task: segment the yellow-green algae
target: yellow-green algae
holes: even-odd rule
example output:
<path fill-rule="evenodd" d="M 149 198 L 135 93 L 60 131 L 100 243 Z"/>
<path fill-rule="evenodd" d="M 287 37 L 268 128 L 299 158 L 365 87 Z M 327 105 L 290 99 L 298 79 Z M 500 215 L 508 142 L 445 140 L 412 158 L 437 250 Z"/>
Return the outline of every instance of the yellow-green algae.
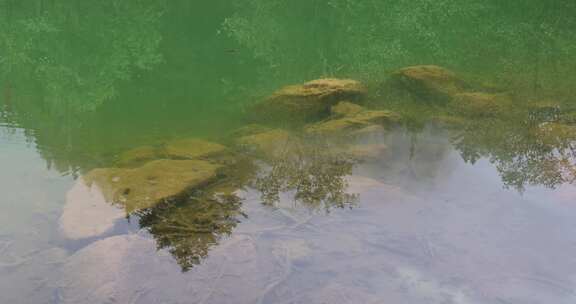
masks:
<path fill-rule="evenodd" d="M 510 111 L 512 106 L 512 102 L 509 96 L 505 94 L 497 94 L 481 92 L 473 92 L 469 93 L 461 93 L 454 95 L 454 100 L 451 105 L 458 112 L 466 116 L 495 116 L 499 114 L 504 114 L 505 111 Z"/>
<path fill-rule="evenodd" d="M 466 91 L 469 85 L 453 72 L 440 66 L 430 65 L 421 65 L 419 66 L 412 66 L 404 68 L 392 74 L 390 81 L 392 86 L 406 91 L 415 99 L 430 103 L 437 102 L 449 102 L 455 95 Z"/>
<path fill-rule="evenodd" d="M 361 130 L 367 128 L 371 128 L 376 125 L 388 127 L 398 123 L 400 118 L 396 113 L 390 111 L 380 110 L 365 110 L 343 117 L 344 118 L 331 119 L 309 125 L 305 127 L 305 132 L 312 135 L 337 135 L 341 136 L 348 135 L 349 132 Z"/>
<path fill-rule="evenodd" d="M 367 92 L 365 88 L 359 81 L 348 79 L 336 79 L 329 78 L 315 80 L 299 85 L 287 86 L 274 93 L 268 98 L 263 101 L 256 104 L 253 110 L 254 119 L 262 121 L 270 121 L 279 120 L 291 122 L 312 120 L 329 114 L 330 107 L 340 101 L 345 100 L 361 100 Z"/>
<path fill-rule="evenodd" d="M 331 107 L 331 113 L 333 117 L 338 117 L 349 116 L 355 114 L 356 114 L 365 110 L 365 108 L 357 104 L 347 101 L 342 101 L 337 104 Z"/>
<path fill-rule="evenodd" d="M 159 159 L 214 159 L 218 157 L 223 156 L 229 151 L 226 147 L 220 144 L 200 139 L 192 138 L 185 138 L 167 142 L 156 146 L 144 146 L 131 149 L 122 153 L 118 158 L 116 165 L 124 167 L 133 167 L 141 165 L 149 161 Z"/>
<path fill-rule="evenodd" d="M 185 196 L 191 190 L 207 185 L 216 180 L 222 165 L 216 164 L 203 160 L 155 160 L 137 168 L 110 168 L 94 169 L 84 176 L 85 181 L 91 186 L 97 186 L 103 194 L 107 201 L 124 207 L 127 213 L 142 209 L 149 208 L 161 202 Z"/>
<path fill-rule="evenodd" d="M 283 153 L 287 146 L 291 144 L 293 137 L 287 130 L 279 129 L 271 129 L 266 131 L 238 138 L 235 142 L 240 148 L 251 153 L 268 158 L 272 158 L 277 157 Z"/>

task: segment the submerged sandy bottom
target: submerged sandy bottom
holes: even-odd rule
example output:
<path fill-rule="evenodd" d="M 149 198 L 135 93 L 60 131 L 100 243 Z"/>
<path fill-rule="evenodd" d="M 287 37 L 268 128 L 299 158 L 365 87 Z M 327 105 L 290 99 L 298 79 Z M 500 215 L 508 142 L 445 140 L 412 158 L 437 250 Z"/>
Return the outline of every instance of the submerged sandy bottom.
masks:
<path fill-rule="evenodd" d="M 412 157 L 406 152 L 408 139 L 399 135 L 393 143 L 397 157 L 357 167 L 349 179 L 349 192 L 361 194 L 355 208 L 312 212 L 293 202 L 289 193 L 284 194 L 277 208 L 262 206 L 258 193 L 250 189 L 239 193 L 244 199 L 243 210 L 247 215 L 228 237 L 212 248 L 201 264 L 184 273 L 168 252 L 156 250 L 155 241 L 131 224 L 120 224 L 100 237 L 78 242 L 65 242 L 59 231 L 58 220 L 63 212 L 66 193 L 73 185 L 72 178 L 60 176 L 45 168 L 40 158 L 15 134 L 0 139 L 0 175 L 4 197 L 1 202 L 3 226 L 0 230 L 0 303 L 388 303 L 466 304 L 471 303 L 576 303 L 576 209 L 574 205 L 575 186 L 563 186 L 558 189 L 528 188 L 523 194 L 504 188 L 494 167 L 484 159 L 473 165 L 465 164 L 444 138 L 428 135 L 421 136 L 423 144 Z"/>

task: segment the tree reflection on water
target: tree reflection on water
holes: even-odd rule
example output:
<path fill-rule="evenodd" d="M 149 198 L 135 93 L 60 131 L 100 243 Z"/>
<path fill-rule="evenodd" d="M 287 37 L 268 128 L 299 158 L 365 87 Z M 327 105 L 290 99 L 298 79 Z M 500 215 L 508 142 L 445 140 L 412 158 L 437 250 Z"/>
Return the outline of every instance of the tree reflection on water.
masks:
<path fill-rule="evenodd" d="M 541 185 L 546 187 L 553 188 L 565 183 L 573 183 L 576 179 L 576 126 L 555 121 L 531 120 L 526 113 L 518 113 L 505 117 L 492 119 L 470 120 L 466 122 L 463 129 L 453 139 L 453 143 L 466 162 L 474 163 L 482 158 L 486 158 L 493 163 L 500 174 L 504 185 L 522 191 L 527 186 Z"/>
<path fill-rule="evenodd" d="M 139 219 L 140 227 L 147 230 L 156 240 L 158 249 L 166 249 L 171 253 L 184 272 L 188 271 L 203 260 L 208 255 L 210 248 L 218 244 L 222 238 L 230 235 L 241 220 L 247 216 L 242 210 L 243 199 L 237 194 L 238 190 L 250 185 L 260 192 L 263 203 L 267 205 L 274 205 L 279 202 L 281 193 L 288 192 L 294 194 L 294 200 L 306 208 L 327 210 L 353 206 L 358 196 L 347 192 L 347 184 L 345 177 L 351 173 L 353 163 L 348 159 L 334 152 L 322 145 L 309 144 L 297 144 L 282 156 L 270 161 L 270 168 L 263 168 L 260 176 L 253 175 L 255 167 L 249 165 L 239 166 L 228 172 L 230 178 L 221 183 L 197 190 L 184 200 L 161 203 L 154 207 L 134 212 Z"/>
<path fill-rule="evenodd" d="M 329 145 L 316 143 L 306 144 L 295 142 L 283 153 L 283 157 L 271 160 L 269 169 L 256 179 L 255 188 L 261 192 L 262 199 L 265 204 L 272 205 L 280 201 L 280 193 L 285 192 L 292 192 L 295 202 L 314 209 L 323 208 L 327 211 L 333 207 L 342 208 L 348 206 L 352 206 L 357 199 L 357 195 L 348 193 L 345 177 L 352 173 L 353 161 Z"/>
<path fill-rule="evenodd" d="M 217 245 L 222 236 L 229 236 L 238 223 L 242 213 L 240 209 L 242 203 L 240 198 L 233 194 L 227 194 L 205 193 L 176 204 L 162 204 L 153 208 L 138 212 L 140 219 L 140 227 L 145 229 L 152 234 L 156 241 L 158 249 L 167 249 L 173 256 L 184 272 L 188 271 L 195 265 L 199 264 L 208 254 L 211 247 Z"/>

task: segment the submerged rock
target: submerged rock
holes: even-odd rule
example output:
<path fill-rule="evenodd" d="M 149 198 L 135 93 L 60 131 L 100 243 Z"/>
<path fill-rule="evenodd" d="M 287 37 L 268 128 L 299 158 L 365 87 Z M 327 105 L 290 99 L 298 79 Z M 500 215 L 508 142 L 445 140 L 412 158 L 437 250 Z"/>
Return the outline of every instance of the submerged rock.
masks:
<path fill-rule="evenodd" d="M 312 124 L 305 127 L 305 133 L 312 135 L 327 135 L 348 136 L 353 132 L 357 132 L 361 130 L 368 130 L 372 131 L 379 126 L 389 127 L 399 122 L 400 118 L 396 113 L 389 111 L 378 111 L 367 110 L 337 119 L 332 119 Z"/>
<path fill-rule="evenodd" d="M 257 303 L 262 294 L 272 283 L 281 280 L 284 274 L 283 261 L 266 251 L 262 251 L 250 236 L 234 235 L 222 241 L 221 245 L 213 247 L 208 258 L 188 272 L 183 272 L 170 254 L 164 250 L 157 250 L 154 240 L 137 235 L 120 235 L 97 241 L 73 254 L 61 268 L 60 278 L 56 284 L 60 291 L 58 303 L 70 304 L 117 303 L 169 303 L 174 304 L 203 303 L 242 304 Z"/>
<path fill-rule="evenodd" d="M 292 137 L 288 131 L 280 129 L 269 129 L 269 130 L 250 135 L 244 136 L 236 139 L 235 142 L 240 148 L 252 153 L 269 158 L 273 158 L 279 156 L 286 148 Z"/>
<path fill-rule="evenodd" d="M 144 146 L 135 148 L 122 153 L 118 158 L 116 165 L 123 167 L 135 167 L 140 166 L 152 160 L 165 159 L 208 159 L 215 160 L 222 156 L 226 155 L 228 151 L 226 147 L 220 144 L 200 139 L 192 138 L 187 138 L 170 141 L 164 144 L 156 146 Z"/>
<path fill-rule="evenodd" d="M 381 125 L 370 125 L 350 132 L 348 132 L 348 137 L 351 138 L 365 138 L 375 136 L 380 136 L 387 132 L 387 128 Z"/>
<path fill-rule="evenodd" d="M 141 167 L 131 169 L 119 168 L 108 168 L 92 170 L 84 176 L 89 186 L 96 185 L 100 188 L 106 201 L 115 203 L 124 207 L 127 213 L 151 207 L 161 202 L 183 196 L 191 190 L 208 184 L 216 179 L 222 166 L 214 163 L 202 160 L 154 160 Z"/>
<path fill-rule="evenodd" d="M 87 185 L 85 180 L 81 177 L 67 194 L 63 212 L 59 220 L 59 232 L 66 238 L 75 240 L 95 237 L 100 236 L 112 231 L 117 221 L 123 219 L 125 215 L 124 211 L 113 205 L 107 201 L 98 187 L 91 187 Z"/>
<path fill-rule="evenodd" d="M 122 167 L 133 167 L 141 165 L 151 160 L 162 158 L 164 157 L 162 149 L 160 147 L 152 146 L 142 146 L 123 152 L 118 158 L 116 164 Z"/>
<path fill-rule="evenodd" d="M 392 74 L 390 81 L 393 87 L 405 91 L 415 99 L 421 101 L 429 103 L 445 103 L 451 100 L 456 94 L 464 92 L 470 87 L 453 72 L 440 66 L 430 65 L 418 65 L 404 68 Z"/>
<path fill-rule="evenodd" d="M 165 153 L 169 159 L 193 159 L 208 158 L 222 155 L 227 152 L 227 148 L 223 145 L 199 139 L 189 138 L 191 139 L 182 139 L 169 142 L 165 144 Z"/>
<path fill-rule="evenodd" d="M 365 110 L 365 108 L 357 104 L 352 103 L 347 101 L 343 101 L 331 107 L 331 114 L 336 117 L 341 117 L 348 116 L 356 114 Z"/>
<path fill-rule="evenodd" d="M 494 116 L 504 113 L 511 108 L 512 101 L 507 94 L 495 94 L 489 93 L 475 92 L 473 93 L 460 93 L 455 95 L 453 105 L 456 111 L 468 116 L 475 116 L 479 117 L 486 116 Z"/>
<path fill-rule="evenodd" d="M 362 84 L 357 81 L 349 79 L 319 79 L 299 85 L 294 85 L 285 87 L 276 92 L 270 97 L 264 101 L 256 105 L 254 109 L 257 120 L 262 120 L 275 121 L 279 119 L 283 121 L 305 121 L 324 117 L 329 114 L 330 107 L 340 101 L 344 100 L 359 101 L 364 97 L 366 90 Z"/>
<path fill-rule="evenodd" d="M 253 135 L 265 132 L 272 130 L 272 128 L 263 125 L 257 124 L 249 124 L 247 125 L 246 125 L 236 129 L 230 134 L 233 138 L 233 139 L 246 136 Z"/>

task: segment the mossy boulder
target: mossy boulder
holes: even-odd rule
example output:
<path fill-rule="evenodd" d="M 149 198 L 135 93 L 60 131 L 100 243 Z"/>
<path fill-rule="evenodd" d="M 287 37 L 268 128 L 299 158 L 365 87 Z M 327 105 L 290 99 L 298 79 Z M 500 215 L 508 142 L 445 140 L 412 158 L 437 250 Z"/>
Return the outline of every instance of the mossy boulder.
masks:
<path fill-rule="evenodd" d="M 120 167 L 138 167 L 152 160 L 165 159 L 205 159 L 218 160 L 224 156 L 228 156 L 230 151 L 223 145 L 200 139 L 192 138 L 186 138 L 167 142 L 167 143 L 154 146 L 145 146 L 139 147 L 126 151 L 119 156 L 117 160 L 116 165 Z"/>
<path fill-rule="evenodd" d="M 429 103 L 448 103 L 456 94 L 465 92 L 470 89 L 470 86 L 453 72 L 445 68 L 434 65 L 419 65 L 407 67 L 393 73 L 389 79 L 388 84 L 395 89 L 406 92 L 410 96 L 417 101 Z"/>
<path fill-rule="evenodd" d="M 272 128 L 263 125 L 257 124 L 249 124 L 238 128 L 231 132 L 230 136 L 234 139 L 241 137 L 257 134 L 265 132 L 272 130 Z"/>
<path fill-rule="evenodd" d="M 347 116 L 341 118 L 331 119 L 309 125 L 305 127 L 304 132 L 310 135 L 329 136 L 348 136 L 352 133 L 367 129 L 367 128 L 372 129 L 377 128 L 377 126 L 390 127 L 398 123 L 400 119 L 399 115 L 390 111 L 378 110 L 366 110 Z"/>
<path fill-rule="evenodd" d="M 139 166 L 149 161 L 157 159 L 164 158 L 163 149 L 159 146 L 141 146 L 128 150 L 124 152 L 119 155 L 115 164 L 121 167 L 134 167 Z"/>
<path fill-rule="evenodd" d="M 128 213 L 138 210 L 152 207 L 161 202 L 181 197 L 185 195 L 194 189 L 205 186 L 216 180 L 222 165 L 202 160 L 156 160 L 147 163 L 143 166 L 136 168 L 108 168 L 94 169 L 83 177 L 89 186 L 98 186 L 106 201 L 123 206 Z"/>
<path fill-rule="evenodd" d="M 164 147 L 166 156 L 171 159 L 199 159 L 217 157 L 225 154 L 229 151 L 226 147 L 220 144 L 211 142 L 204 140 L 192 138 L 184 139 L 167 142 Z"/>
<path fill-rule="evenodd" d="M 347 135 L 350 138 L 364 138 L 372 136 L 379 136 L 385 133 L 388 129 L 389 128 L 382 125 L 378 125 L 374 124 L 370 125 L 348 132 Z"/>
<path fill-rule="evenodd" d="M 265 131 L 240 137 L 235 140 L 235 144 L 243 150 L 266 158 L 273 158 L 277 157 L 282 153 L 293 138 L 288 131 L 281 129 L 270 129 Z"/>
<path fill-rule="evenodd" d="M 357 104 L 350 102 L 346 101 L 342 101 L 331 107 L 331 113 L 333 117 L 341 117 L 348 116 L 356 114 L 365 110 L 365 108 Z"/>
<path fill-rule="evenodd" d="M 257 104 L 253 110 L 253 119 L 261 121 L 281 121 L 285 122 L 308 121 L 328 116 L 330 113 L 331 106 L 343 100 L 358 102 L 362 100 L 366 93 L 366 89 L 360 82 L 349 79 L 319 79 L 299 85 L 288 86 L 281 89 L 265 100 Z"/>
<path fill-rule="evenodd" d="M 460 93 L 455 95 L 452 104 L 455 110 L 459 113 L 467 116 L 478 117 L 496 116 L 500 114 L 504 114 L 506 111 L 511 109 L 512 103 L 511 98 L 506 94 L 497 94 L 478 92 L 471 93 Z"/>

